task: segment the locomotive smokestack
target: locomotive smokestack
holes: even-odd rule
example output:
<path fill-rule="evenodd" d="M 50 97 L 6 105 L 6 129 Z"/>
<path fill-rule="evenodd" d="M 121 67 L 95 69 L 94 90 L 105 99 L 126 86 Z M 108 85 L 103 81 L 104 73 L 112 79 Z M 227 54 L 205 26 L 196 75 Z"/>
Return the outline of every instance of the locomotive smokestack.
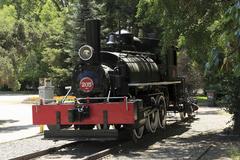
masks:
<path fill-rule="evenodd" d="M 91 45 L 89 46 L 93 47 L 94 51 L 94 62 L 92 63 L 96 64 L 99 64 L 100 62 L 100 49 L 101 51 L 100 44 L 100 29 L 101 23 L 100 25 L 100 20 L 95 19 L 93 20 L 88 20 L 85 22 L 86 32 L 86 41 L 87 45 Z"/>

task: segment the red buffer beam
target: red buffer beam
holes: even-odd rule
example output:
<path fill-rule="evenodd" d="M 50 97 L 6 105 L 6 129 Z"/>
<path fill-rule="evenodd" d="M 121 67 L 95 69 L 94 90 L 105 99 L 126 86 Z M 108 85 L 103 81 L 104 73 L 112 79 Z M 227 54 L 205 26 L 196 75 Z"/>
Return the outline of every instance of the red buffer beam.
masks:
<path fill-rule="evenodd" d="M 108 124 L 134 124 L 136 119 L 136 103 L 132 102 L 108 102 L 104 103 L 88 103 L 83 105 L 90 107 L 89 108 L 89 117 L 87 117 L 79 121 L 71 122 L 69 122 L 69 116 L 68 111 L 75 108 L 75 104 L 54 104 L 34 105 L 32 106 L 33 124 L 36 125 L 53 124 L 51 125 L 58 124 L 62 125 L 73 124 L 104 124 L 104 112 L 106 113 L 107 111 L 107 118 Z"/>

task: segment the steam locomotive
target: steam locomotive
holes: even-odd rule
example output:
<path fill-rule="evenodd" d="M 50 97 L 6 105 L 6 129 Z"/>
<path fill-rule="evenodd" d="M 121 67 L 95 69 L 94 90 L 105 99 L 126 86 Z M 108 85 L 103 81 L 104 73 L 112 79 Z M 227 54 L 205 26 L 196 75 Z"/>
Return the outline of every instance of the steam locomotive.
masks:
<path fill-rule="evenodd" d="M 159 128 L 165 128 L 167 115 L 167 111 L 179 112 L 182 119 L 187 115 L 191 116 L 194 111 L 197 110 L 197 105 L 191 102 L 186 95 L 184 83 L 184 79 L 177 77 L 177 60 L 176 47 L 170 46 L 165 55 L 161 57 L 157 54 L 152 52 L 159 42 L 155 39 L 151 38 L 138 38 L 126 30 L 120 30 L 114 33 L 109 34 L 107 40 L 106 49 L 101 50 L 100 41 L 100 20 L 86 20 L 86 44 L 80 48 L 78 54 L 80 59 L 73 72 L 72 85 L 68 93 L 72 92 L 76 97 L 74 102 L 70 103 L 44 103 L 43 101 L 38 105 L 33 105 L 33 124 L 38 125 L 47 125 L 49 129 L 44 131 L 45 138 L 60 139 L 70 139 L 74 138 L 81 139 L 95 139 L 108 140 L 117 139 L 121 130 L 128 130 L 131 134 L 134 140 L 142 138 L 145 130 L 154 133 Z"/>

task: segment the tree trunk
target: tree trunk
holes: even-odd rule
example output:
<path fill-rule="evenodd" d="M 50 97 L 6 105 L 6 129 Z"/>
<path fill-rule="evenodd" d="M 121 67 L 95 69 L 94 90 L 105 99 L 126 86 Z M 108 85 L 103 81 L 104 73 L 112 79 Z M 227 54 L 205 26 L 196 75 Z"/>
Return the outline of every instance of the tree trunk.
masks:
<path fill-rule="evenodd" d="M 234 112 L 233 118 L 234 124 L 233 125 L 233 129 L 234 133 L 240 134 L 240 112 Z"/>

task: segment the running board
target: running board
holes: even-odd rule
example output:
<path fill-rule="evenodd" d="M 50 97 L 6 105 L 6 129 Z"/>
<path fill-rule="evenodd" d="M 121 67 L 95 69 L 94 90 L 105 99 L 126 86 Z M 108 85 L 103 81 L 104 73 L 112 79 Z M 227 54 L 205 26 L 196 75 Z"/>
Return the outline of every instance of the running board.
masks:
<path fill-rule="evenodd" d="M 66 139 L 69 140 L 75 140 L 86 141 L 84 140 L 91 141 L 101 141 L 110 140 L 114 140 L 118 139 L 118 130 L 112 129 L 114 130 L 53 130 L 55 131 L 48 130 L 44 131 L 44 137 L 45 139 L 62 140 Z"/>
<path fill-rule="evenodd" d="M 129 83 L 128 86 L 131 87 L 147 86 L 155 86 L 164 85 L 179 84 L 183 82 L 180 81 L 165 81 L 161 82 L 157 82 L 143 83 Z"/>

